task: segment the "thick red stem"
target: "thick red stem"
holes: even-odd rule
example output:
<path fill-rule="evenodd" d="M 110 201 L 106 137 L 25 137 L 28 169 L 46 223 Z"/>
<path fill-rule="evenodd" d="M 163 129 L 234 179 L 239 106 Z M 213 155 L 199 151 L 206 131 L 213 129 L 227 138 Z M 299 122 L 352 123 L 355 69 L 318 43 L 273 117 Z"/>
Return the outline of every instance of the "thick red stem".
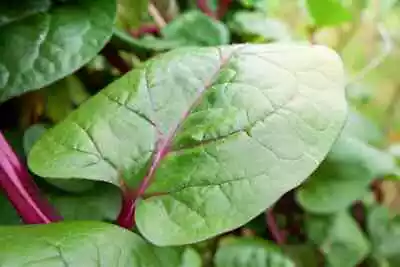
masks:
<path fill-rule="evenodd" d="M 230 5 L 232 2 L 232 0 L 219 0 L 219 3 L 217 11 L 217 18 L 221 19 L 222 18 L 224 17 L 228 10 Z"/>
<path fill-rule="evenodd" d="M 62 220 L 62 218 L 51 206 L 47 201 L 47 200 L 41 197 L 39 189 L 33 180 L 25 166 L 18 158 L 1 133 L 0 134 L 0 186 L 11 203 L 17 211 L 24 223 L 31 224 L 45 224 Z"/>
<path fill-rule="evenodd" d="M 216 18 L 216 14 L 214 14 L 214 12 L 210 9 L 208 5 L 207 0 L 198 0 L 197 3 L 198 8 L 205 14 L 209 16 L 209 17 Z"/>
<path fill-rule="evenodd" d="M 160 30 L 157 25 L 153 24 L 145 24 L 147 25 L 142 25 L 139 29 L 135 30 L 131 30 L 130 33 L 133 37 L 138 38 L 144 35 L 145 34 L 158 34 Z"/>

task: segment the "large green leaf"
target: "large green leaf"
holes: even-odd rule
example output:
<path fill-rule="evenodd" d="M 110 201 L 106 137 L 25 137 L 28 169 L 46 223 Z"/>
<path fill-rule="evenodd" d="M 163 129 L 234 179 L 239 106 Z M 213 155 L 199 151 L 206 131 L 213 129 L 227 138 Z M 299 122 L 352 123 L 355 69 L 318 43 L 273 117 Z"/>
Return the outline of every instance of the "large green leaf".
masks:
<path fill-rule="evenodd" d="M 399 266 L 400 262 L 400 216 L 394 216 L 390 214 L 388 209 L 384 207 L 377 207 L 372 208 L 368 214 L 367 221 L 367 225 L 368 231 L 370 235 L 373 246 L 373 252 L 375 257 L 383 259 L 387 261 L 393 265 L 389 266 Z"/>
<path fill-rule="evenodd" d="M 228 44 L 230 39 L 229 29 L 222 23 L 209 17 L 206 15 L 198 11 L 190 11 L 181 15 L 162 29 L 162 34 L 166 39 L 173 40 L 179 40 L 182 45 L 212 46 L 219 45 Z"/>
<path fill-rule="evenodd" d="M 352 19 L 352 15 L 350 11 L 343 6 L 340 0 L 307 0 L 307 4 L 308 10 L 316 25 L 319 26 L 334 26 L 341 23 L 349 21 Z"/>
<path fill-rule="evenodd" d="M 243 238 L 235 238 L 224 244 L 218 249 L 215 258 L 215 266 L 218 267 L 295 267 L 295 265 L 289 257 L 284 255 L 276 245 L 261 239 Z"/>
<path fill-rule="evenodd" d="M 358 139 L 346 135 L 342 135 L 335 144 L 325 160 L 307 181 L 296 191 L 296 197 L 301 206 L 308 211 L 316 213 L 333 213 L 343 210 L 352 204 L 356 200 L 362 198 L 372 180 L 378 177 L 395 173 L 396 171 L 396 164 L 394 158 L 389 154 L 379 150 L 369 145 Z"/>
<path fill-rule="evenodd" d="M 0 253 L 0 266 L 5 267 L 36 266 L 44 267 L 65 266 L 82 266 L 89 267 L 94 266 L 149 267 L 174 267 L 181 266 L 187 252 L 180 248 L 158 248 L 147 243 L 135 234 L 112 225 L 96 222 L 65 222 L 46 225 L 37 225 L 5 227 L 0 227 L 0 242 L 2 246 Z M 200 267 L 193 264 L 192 267 Z"/>
<path fill-rule="evenodd" d="M 342 212 L 332 216 L 312 216 L 307 219 L 307 232 L 310 239 L 317 245 L 324 254 L 329 265 L 327 266 L 336 267 L 354 267 L 364 259 L 368 254 L 370 250 L 370 244 L 360 228 L 351 216 L 345 212 Z"/>
<path fill-rule="evenodd" d="M 83 0 L 54 4 L 44 12 L 36 13 L 14 19 L 5 24 L 0 24 L 0 102 L 28 91 L 38 89 L 59 79 L 76 70 L 97 54 L 111 35 L 116 9 L 116 1 L 102 0 Z M 4 4 L 0 4 L 0 17 L 10 12 L 8 8 L 3 8 Z"/>
<path fill-rule="evenodd" d="M 137 226 L 144 236 L 158 245 L 181 244 L 195 242 L 232 229 L 244 224 L 262 212 L 282 195 L 302 182 L 313 171 L 326 155 L 344 123 L 347 107 L 344 95 L 342 66 L 339 57 L 333 51 L 321 46 L 293 45 L 237 45 L 212 48 L 183 48 L 159 56 L 121 78 L 82 105 L 61 123 L 46 133 L 34 146 L 29 157 L 29 167 L 40 176 L 61 179 L 78 178 L 106 181 L 119 186 L 122 178 L 131 187 L 147 188 L 146 193 L 158 193 L 154 196 L 138 202 L 136 213 Z"/>

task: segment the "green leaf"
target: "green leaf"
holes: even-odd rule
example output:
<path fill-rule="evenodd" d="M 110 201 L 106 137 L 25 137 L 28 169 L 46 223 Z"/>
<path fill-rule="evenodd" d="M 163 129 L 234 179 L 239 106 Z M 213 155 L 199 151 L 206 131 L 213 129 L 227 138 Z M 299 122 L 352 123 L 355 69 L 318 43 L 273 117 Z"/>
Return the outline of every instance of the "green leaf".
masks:
<path fill-rule="evenodd" d="M 327 157 L 318 168 L 311 176 L 296 192 L 296 198 L 300 205 L 306 210 L 310 212 L 323 214 L 334 213 L 345 209 L 355 201 L 363 197 L 371 181 L 377 177 L 392 174 L 396 172 L 396 164 L 393 157 L 387 153 L 379 150 L 353 137 L 342 135 L 332 148 Z"/>
<path fill-rule="evenodd" d="M 56 122 L 60 121 L 63 119 L 78 106 L 90 97 L 83 83 L 74 75 L 70 75 L 65 78 L 54 83 L 47 87 L 44 91 L 46 94 L 46 101 L 45 112 L 47 116 L 51 119 Z"/>
<path fill-rule="evenodd" d="M 219 248 L 215 256 L 215 266 L 218 267 L 295 267 L 295 265 L 290 258 L 284 255 L 276 245 L 261 239 L 243 238 L 234 238 L 220 247 Z"/>
<path fill-rule="evenodd" d="M 28 225 L 21 227 L 0 227 L 0 244 L 8 244 L 0 249 L 0 264 L 5 267 L 18 266 L 39 266 L 43 267 L 66 266 L 86 266 L 84 267 L 107 266 L 140 267 L 173 267 L 182 266 L 182 259 L 186 249 L 178 248 L 161 248 L 150 245 L 137 235 L 133 233 L 113 225 L 96 222 L 65 222 L 46 225 Z M 200 266 L 191 265 L 195 267 Z"/>
<path fill-rule="evenodd" d="M 230 42 L 230 36 L 228 28 L 222 23 L 209 17 L 206 15 L 198 11 L 190 11 L 182 14 L 162 29 L 162 34 L 166 39 L 173 40 L 177 40 L 181 42 L 182 46 L 213 46 L 227 44 Z"/>
<path fill-rule="evenodd" d="M 391 215 L 386 207 L 376 206 L 369 211 L 367 219 L 367 228 L 370 235 L 373 246 L 373 253 L 377 258 L 381 258 L 385 259 L 393 265 L 389 266 L 398 266 L 400 263 L 400 253 L 399 249 L 400 245 L 400 215 L 395 216 Z"/>
<path fill-rule="evenodd" d="M 53 4 L 47 11 L 22 17 L 4 25 L 0 25 L 0 101 L 4 101 L 25 92 L 38 89 L 51 83 L 73 72 L 86 63 L 99 52 L 111 35 L 114 21 L 116 5 L 115 1 L 103 0 L 82 0 L 69 3 Z M 8 9 L 0 9 L 0 17 L 8 13 Z"/>
<path fill-rule="evenodd" d="M 307 244 L 301 245 L 287 245 L 283 246 L 283 250 L 287 256 L 288 254 L 295 264 L 296 267 L 318 267 L 318 253 L 315 248 L 314 246 Z"/>
<path fill-rule="evenodd" d="M 331 216 L 322 217 L 312 216 L 306 220 L 307 224 L 306 226 L 309 238 L 317 245 L 324 254 L 329 265 L 333 267 L 354 267 L 364 259 L 368 254 L 370 250 L 370 245 L 367 239 L 357 224 L 351 216 L 345 212 L 344 212 Z"/>
<path fill-rule="evenodd" d="M 140 26 L 142 21 L 147 14 L 148 6 L 148 0 L 117 0 L 118 6 L 118 13 L 117 22 L 121 27 L 125 29 L 129 29 L 136 28 Z"/>
<path fill-rule="evenodd" d="M 87 180 L 71 180 L 49 179 L 44 179 L 49 183 L 54 186 L 65 191 L 70 192 L 77 193 L 86 191 L 94 187 L 94 182 Z M 47 131 L 47 127 L 42 124 L 35 124 L 28 128 L 25 132 L 23 138 L 23 144 L 25 155 L 28 155 L 33 146 L 40 137 Z"/>
<path fill-rule="evenodd" d="M 49 8 L 51 4 L 51 0 L 23 0 L 21 1 L 4 1 L 0 2 L 0 27 L 18 20 L 24 19 L 26 17 L 37 14 L 41 12 L 46 12 Z"/>
<path fill-rule="evenodd" d="M 232 28 L 240 34 L 242 35 L 247 34 L 252 35 L 259 36 L 263 37 L 265 41 L 289 41 L 291 38 L 288 29 L 285 24 L 281 21 L 274 19 L 267 18 L 265 14 L 245 11 L 236 12 L 233 18 L 232 24 Z"/>
<path fill-rule="evenodd" d="M 322 27 L 323 26 L 335 26 L 344 22 L 352 20 L 352 15 L 350 11 L 343 6 L 340 0 L 307 0 L 307 7 L 310 14 L 314 21 L 315 25 Z"/>
<path fill-rule="evenodd" d="M 129 51 L 136 53 L 144 53 L 149 51 L 153 51 L 160 52 L 170 50 L 182 46 L 182 42 L 179 40 L 172 40 L 159 38 L 149 35 L 147 35 L 139 39 L 134 38 L 127 33 L 118 29 L 114 29 L 114 35 L 112 41 L 115 46 L 119 48 L 124 50 Z"/>
<path fill-rule="evenodd" d="M 113 221 L 117 218 L 121 205 L 121 194 L 119 189 L 109 184 L 97 183 L 92 185 L 92 189 L 84 192 L 84 194 L 68 194 L 60 192 L 47 190 L 46 195 L 51 203 L 60 213 L 65 220 L 82 220 L 105 221 Z M 64 182 L 70 182 L 69 180 Z"/>
<path fill-rule="evenodd" d="M 159 245 L 184 244 L 200 241 L 242 225 L 258 215 L 285 193 L 300 184 L 313 171 L 326 155 L 344 123 L 347 107 L 344 95 L 343 70 L 339 57 L 333 51 L 321 46 L 293 45 L 238 45 L 213 48 L 182 48 L 158 56 L 118 80 L 82 105 L 62 122 L 50 130 L 36 143 L 29 156 L 29 165 L 32 171 L 43 177 L 63 179 L 78 178 L 110 182 L 120 187 L 121 177 L 128 186 L 136 189 L 141 182 L 148 194 L 156 194 L 138 202 L 135 216 L 138 228 L 147 239 Z"/>

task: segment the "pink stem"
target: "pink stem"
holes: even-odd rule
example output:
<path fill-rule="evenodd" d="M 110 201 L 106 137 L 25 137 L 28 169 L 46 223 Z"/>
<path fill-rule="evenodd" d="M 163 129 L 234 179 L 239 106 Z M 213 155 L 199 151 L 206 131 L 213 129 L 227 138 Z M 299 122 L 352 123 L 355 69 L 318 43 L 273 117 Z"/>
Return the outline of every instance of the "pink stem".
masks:
<path fill-rule="evenodd" d="M 131 30 L 130 33 L 133 37 L 138 38 L 145 34 L 155 34 L 159 33 L 160 30 L 157 25 L 153 24 L 148 24 L 140 27 L 139 29 L 135 30 Z"/>
<path fill-rule="evenodd" d="M 222 18 L 224 17 L 227 12 L 229 8 L 229 6 L 232 2 L 232 0 L 219 0 L 219 3 L 217 11 L 217 18 L 221 19 Z"/>
<path fill-rule="evenodd" d="M 216 18 L 216 14 L 214 14 L 214 13 L 209 7 L 207 3 L 207 0 L 198 0 L 197 3 L 198 8 L 204 13 L 210 17 L 215 18 Z"/>
<path fill-rule="evenodd" d="M 45 224 L 62 220 L 62 218 L 51 206 L 45 199 L 41 197 L 39 189 L 32 179 L 23 163 L 18 158 L 3 136 L 0 131 L 0 186 L 4 191 L 8 199 L 17 211 L 24 223 L 31 224 Z"/>

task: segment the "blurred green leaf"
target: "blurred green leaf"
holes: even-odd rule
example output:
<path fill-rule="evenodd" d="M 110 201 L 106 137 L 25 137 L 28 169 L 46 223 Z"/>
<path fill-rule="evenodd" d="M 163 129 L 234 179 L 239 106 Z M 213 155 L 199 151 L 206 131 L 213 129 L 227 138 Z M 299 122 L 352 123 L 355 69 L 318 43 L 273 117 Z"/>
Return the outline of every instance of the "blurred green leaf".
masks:
<path fill-rule="evenodd" d="M 230 238 L 223 241 L 220 245 L 215 256 L 215 266 L 218 267 L 295 267 L 294 262 L 287 256 L 274 244 L 261 239 L 251 238 Z"/>
<path fill-rule="evenodd" d="M 318 253 L 315 248 L 314 246 L 307 244 L 304 244 L 300 245 L 284 245 L 282 248 L 286 255 L 290 256 L 290 257 L 293 261 L 294 262 L 296 267 L 318 267 Z"/>
<path fill-rule="evenodd" d="M 0 27 L 5 25 L 25 18 L 42 12 L 46 12 L 50 8 L 51 0 L 23 0 L 19 1 L 0 1 Z"/>
<path fill-rule="evenodd" d="M 121 204 L 121 193 L 119 189 L 111 185 L 102 183 L 96 183 L 91 189 L 84 192 L 84 194 L 70 194 L 48 189 L 45 190 L 45 194 L 54 207 L 55 207 L 66 220 L 108 221 L 110 222 L 116 219 L 120 210 Z"/>
<path fill-rule="evenodd" d="M 308 235 L 311 241 L 318 245 L 320 249 L 324 254 L 330 267 L 354 267 L 364 259 L 370 253 L 370 245 L 368 240 L 353 218 L 346 212 L 342 212 L 331 216 L 309 216 L 306 222 L 306 227 Z"/>
<path fill-rule="evenodd" d="M 244 11 L 240 11 L 235 13 L 231 23 L 232 28 L 240 34 L 244 35 L 246 34 L 263 37 L 265 41 L 287 41 L 291 40 L 290 32 L 286 26 L 283 22 L 276 19 L 267 18 L 265 14 L 253 12 Z"/>
<path fill-rule="evenodd" d="M 206 15 L 198 11 L 189 11 L 184 13 L 168 24 L 162 30 L 162 35 L 167 39 L 180 41 L 182 46 L 212 46 L 228 44 L 230 40 L 230 34 L 228 28 L 222 23 L 209 17 Z"/>
<path fill-rule="evenodd" d="M 169 21 L 173 19 L 177 16 L 179 15 L 179 7 L 176 0 L 154 0 L 152 1 L 154 5 L 159 11 L 161 15 L 165 20 Z"/>
<path fill-rule="evenodd" d="M 310 212 L 323 214 L 334 213 L 345 209 L 355 201 L 363 197 L 371 181 L 380 176 L 389 175 L 397 172 L 397 168 L 394 159 L 390 154 L 379 150 L 351 136 L 342 135 L 336 142 L 329 153 L 327 157 L 318 168 L 311 176 L 296 192 L 296 198 L 300 205 L 306 210 Z"/>
<path fill-rule="evenodd" d="M 371 240 L 373 247 L 373 253 L 375 258 L 385 260 L 393 267 L 400 265 L 400 215 L 391 215 L 386 207 L 380 206 L 375 206 L 369 211 L 367 219 L 367 227 Z"/>
<path fill-rule="evenodd" d="M 143 19 L 147 15 L 148 5 L 148 0 L 117 0 L 117 25 L 124 29 L 130 29 L 139 27 Z"/>
<path fill-rule="evenodd" d="M 17 225 L 22 224 L 22 221 L 14 208 L 8 200 L 6 196 L 3 191 L 0 191 L 0 225 Z"/>
<path fill-rule="evenodd" d="M 116 1 L 102 0 L 83 0 L 64 3 L 53 4 L 45 11 L 18 18 L 0 26 L 0 102 L 26 92 L 39 89 L 75 71 L 90 60 L 99 52 L 111 35 L 116 12 Z M 1 1 L 0 16 L 8 16 L 8 9 L 10 4 L 6 4 L 6 9 Z"/>
<path fill-rule="evenodd" d="M 322 27 L 325 26 L 335 26 L 344 22 L 352 21 L 352 15 L 350 11 L 343 6 L 340 0 L 306 0 L 309 13 L 313 19 L 316 26 Z"/>
<path fill-rule="evenodd" d="M 75 75 L 71 75 L 52 84 L 45 89 L 45 93 L 47 98 L 46 101 L 45 114 L 55 122 L 61 121 L 78 106 L 91 96 L 88 94 L 84 85 Z"/>

